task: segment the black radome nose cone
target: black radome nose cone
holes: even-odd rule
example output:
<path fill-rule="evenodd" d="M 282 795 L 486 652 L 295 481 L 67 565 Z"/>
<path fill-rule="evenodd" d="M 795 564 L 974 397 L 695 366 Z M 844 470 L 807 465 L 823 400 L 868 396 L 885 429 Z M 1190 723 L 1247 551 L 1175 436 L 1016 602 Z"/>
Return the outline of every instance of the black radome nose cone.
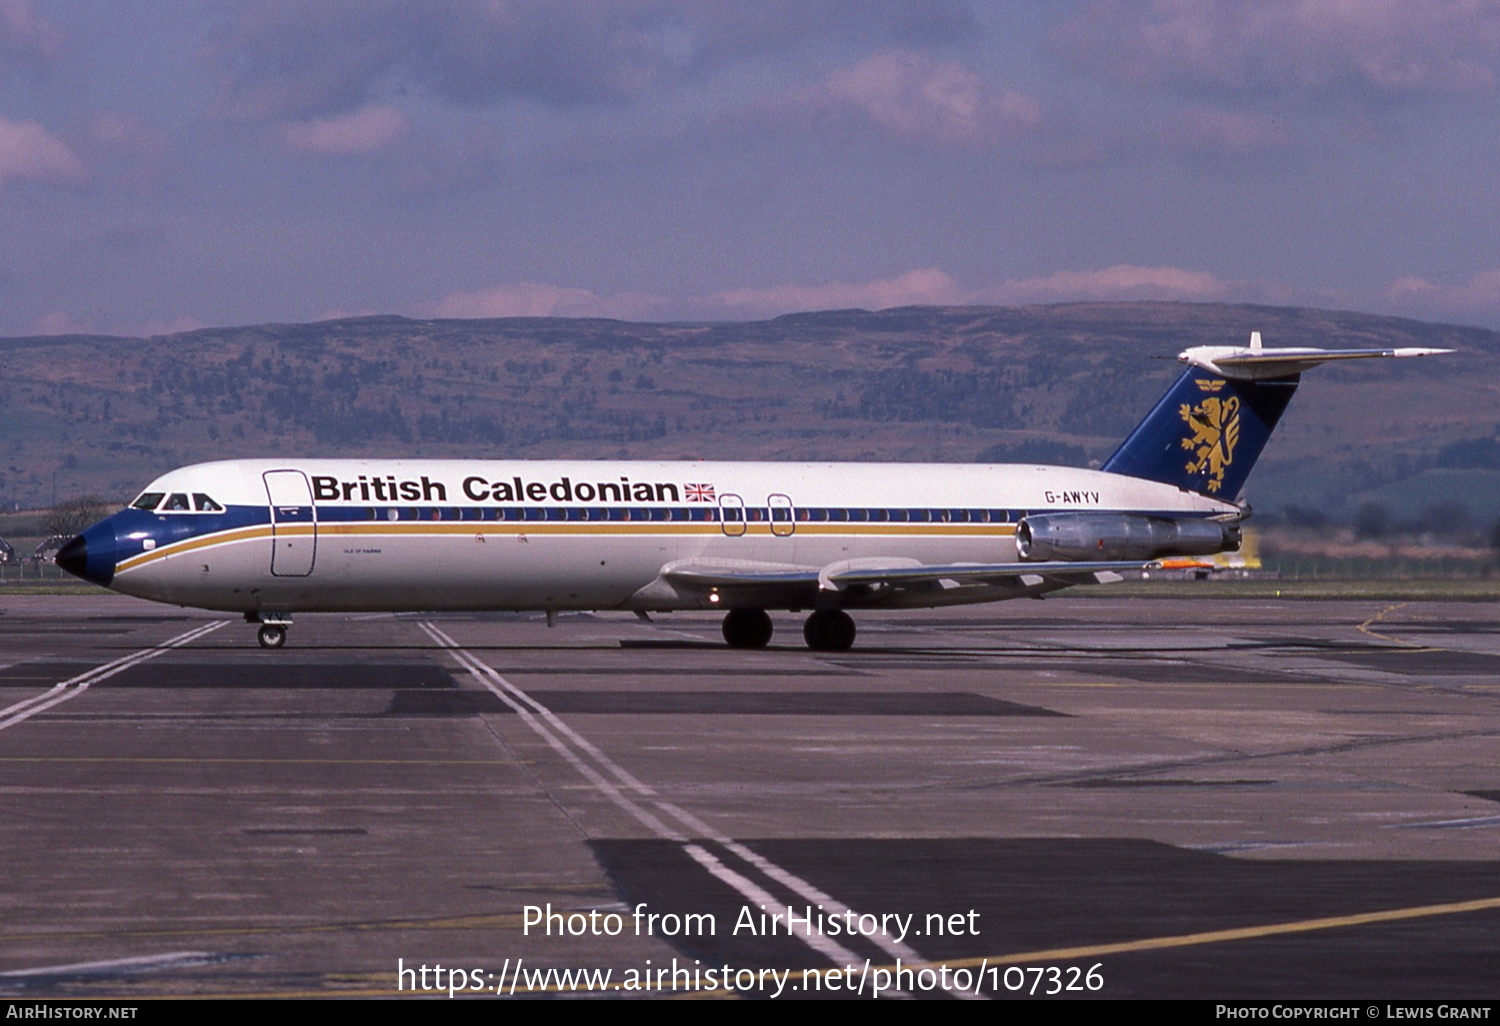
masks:
<path fill-rule="evenodd" d="M 83 535 L 77 535 L 61 547 L 55 557 L 55 564 L 69 574 L 86 580 L 88 549 Z"/>

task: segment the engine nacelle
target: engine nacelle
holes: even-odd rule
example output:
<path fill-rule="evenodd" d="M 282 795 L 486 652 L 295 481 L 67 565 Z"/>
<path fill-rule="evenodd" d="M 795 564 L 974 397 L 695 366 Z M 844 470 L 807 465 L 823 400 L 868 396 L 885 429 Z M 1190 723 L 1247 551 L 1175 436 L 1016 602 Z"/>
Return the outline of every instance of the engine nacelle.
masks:
<path fill-rule="evenodd" d="M 1241 539 L 1239 524 L 1203 519 L 1177 519 L 1131 514 L 1091 514 L 1057 513 L 1023 517 L 1016 528 L 1017 549 L 1021 559 L 1040 561 L 1146 560 L 1169 556 L 1206 555 L 1238 550 Z"/>

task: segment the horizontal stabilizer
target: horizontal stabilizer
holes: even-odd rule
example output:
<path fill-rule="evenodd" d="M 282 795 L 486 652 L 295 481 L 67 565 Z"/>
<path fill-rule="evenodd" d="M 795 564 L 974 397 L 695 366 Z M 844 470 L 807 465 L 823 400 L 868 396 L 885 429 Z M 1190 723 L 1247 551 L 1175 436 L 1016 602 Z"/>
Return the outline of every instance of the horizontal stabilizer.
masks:
<path fill-rule="evenodd" d="M 1245 380 L 1262 380 L 1292 376 L 1327 362 L 1358 359 L 1385 358 L 1405 358 L 1451 353 L 1449 349 L 1415 347 L 1387 349 L 1352 349 L 1334 350 L 1303 347 L 1263 348 L 1260 332 L 1252 332 L 1249 346 L 1204 346 L 1188 348 L 1177 357 L 1182 362 L 1224 377 Z"/>

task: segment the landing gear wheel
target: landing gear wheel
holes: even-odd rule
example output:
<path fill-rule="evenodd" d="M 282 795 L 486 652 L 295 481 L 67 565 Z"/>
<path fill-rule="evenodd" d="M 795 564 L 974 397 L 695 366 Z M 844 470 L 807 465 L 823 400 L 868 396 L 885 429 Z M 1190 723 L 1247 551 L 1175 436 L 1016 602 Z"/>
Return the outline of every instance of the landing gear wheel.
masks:
<path fill-rule="evenodd" d="M 286 639 L 286 628 L 280 625 L 272 624 L 263 624 L 258 631 L 258 640 L 261 647 L 268 649 L 278 649 L 284 646 Z"/>
<path fill-rule="evenodd" d="M 729 646 L 735 648 L 763 648 L 768 644 L 773 632 L 773 625 L 769 616 L 764 610 L 754 609 L 739 609 L 728 612 L 723 622 L 722 633 Z"/>
<path fill-rule="evenodd" d="M 840 610 L 821 610 L 810 615 L 804 625 L 804 637 L 809 648 L 816 651 L 846 651 L 851 648 L 856 636 L 856 628 L 851 616 Z"/>

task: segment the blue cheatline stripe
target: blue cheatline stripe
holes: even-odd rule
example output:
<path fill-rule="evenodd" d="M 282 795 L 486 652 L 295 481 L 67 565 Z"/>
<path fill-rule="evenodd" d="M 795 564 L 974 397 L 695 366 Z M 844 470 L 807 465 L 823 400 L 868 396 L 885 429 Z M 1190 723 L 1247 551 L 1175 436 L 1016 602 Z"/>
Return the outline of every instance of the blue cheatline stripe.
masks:
<path fill-rule="evenodd" d="M 316 519 L 323 524 L 434 523 L 717 523 L 730 522 L 786 524 L 788 519 L 774 519 L 770 507 L 748 507 L 733 511 L 741 515 L 725 519 L 718 507 L 486 506 L 317 506 Z M 1013 525 L 1028 514 L 1080 513 L 1195 518 L 1217 515 L 1215 511 L 1137 510 L 1074 508 L 1015 509 L 841 507 L 798 507 L 793 510 L 796 525 L 847 524 Z M 271 523 L 265 506 L 230 506 L 222 513 L 135 513 L 126 529 L 146 530 L 162 544 L 204 535 Z M 282 522 L 309 523 L 311 519 L 304 508 Z"/>

